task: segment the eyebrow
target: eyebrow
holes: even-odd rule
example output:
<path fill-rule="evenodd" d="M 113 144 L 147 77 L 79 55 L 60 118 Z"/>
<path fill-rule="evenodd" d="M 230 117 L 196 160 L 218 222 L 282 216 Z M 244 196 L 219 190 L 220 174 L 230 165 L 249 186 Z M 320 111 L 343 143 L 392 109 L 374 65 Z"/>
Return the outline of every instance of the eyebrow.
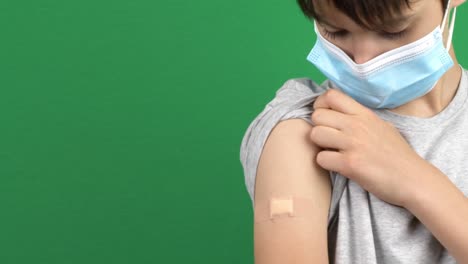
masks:
<path fill-rule="evenodd" d="M 393 28 L 397 28 L 403 25 L 408 24 L 416 17 L 416 14 L 412 13 L 414 14 L 404 15 L 396 18 L 392 18 L 388 20 L 383 22 L 381 28 L 389 29 Z M 320 23 L 328 26 L 334 28 L 339 29 L 341 28 L 335 25 L 334 25 L 328 21 L 321 15 L 318 13 L 316 13 L 315 19 Z"/>

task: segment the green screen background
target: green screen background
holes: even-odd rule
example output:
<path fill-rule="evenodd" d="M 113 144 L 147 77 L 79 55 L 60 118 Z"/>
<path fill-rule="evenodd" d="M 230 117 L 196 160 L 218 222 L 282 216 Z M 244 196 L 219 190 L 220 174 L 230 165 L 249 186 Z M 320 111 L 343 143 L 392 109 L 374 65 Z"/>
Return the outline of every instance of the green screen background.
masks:
<path fill-rule="evenodd" d="M 0 263 L 228 263 L 253 263 L 253 239 L 252 210 L 239 157 L 240 142 L 249 124 L 259 114 L 285 81 L 291 78 L 308 77 L 318 82 L 325 80 L 305 58 L 315 42 L 312 24 L 301 13 L 295 1 L 160 1 L 139 0 L 129 1 L 62 1 L 54 0 L 32 1 L 7 1 L 0 1 L 0 254 Z M 460 7 L 453 41 L 460 63 L 468 66 L 468 36 L 464 27 L 468 24 L 468 5 Z"/>

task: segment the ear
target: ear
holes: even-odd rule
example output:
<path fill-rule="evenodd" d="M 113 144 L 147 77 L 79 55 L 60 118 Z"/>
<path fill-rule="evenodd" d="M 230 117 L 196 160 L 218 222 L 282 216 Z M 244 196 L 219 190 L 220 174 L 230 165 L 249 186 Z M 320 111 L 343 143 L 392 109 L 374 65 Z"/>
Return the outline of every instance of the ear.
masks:
<path fill-rule="evenodd" d="M 454 8 L 452 7 L 457 7 L 466 2 L 466 0 L 452 0 L 451 3 L 451 7 Z"/>

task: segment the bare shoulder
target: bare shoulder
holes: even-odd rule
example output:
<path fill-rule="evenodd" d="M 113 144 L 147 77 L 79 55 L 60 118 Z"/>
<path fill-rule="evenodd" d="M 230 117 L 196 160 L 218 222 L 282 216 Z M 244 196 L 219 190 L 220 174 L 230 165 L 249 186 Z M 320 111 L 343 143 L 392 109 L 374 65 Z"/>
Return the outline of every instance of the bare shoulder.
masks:
<path fill-rule="evenodd" d="M 328 212 L 331 199 L 331 184 L 328 172 L 316 164 L 316 155 L 321 149 L 310 140 L 310 132 L 312 125 L 301 119 L 288 119 L 278 123 L 271 132 L 264 146 L 258 165 L 254 196 L 254 205 L 265 203 L 272 197 L 291 195 L 310 198 L 309 203 L 304 207 L 310 210 L 308 218 L 284 218 L 284 220 L 272 222 L 267 221 L 254 224 L 255 256 L 256 264 L 269 263 L 328 263 L 327 238 Z"/>
<path fill-rule="evenodd" d="M 305 196 L 330 196 L 331 185 L 329 179 L 329 173 L 316 163 L 316 156 L 321 149 L 311 141 L 310 136 L 312 125 L 301 119 L 289 119 L 280 122 L 274 127 L 266 141 L 261 154 L 257 170 L 255 189 L 255 200 L 266 198 L 272 193 L 279 195 L 293 193 Z"/>

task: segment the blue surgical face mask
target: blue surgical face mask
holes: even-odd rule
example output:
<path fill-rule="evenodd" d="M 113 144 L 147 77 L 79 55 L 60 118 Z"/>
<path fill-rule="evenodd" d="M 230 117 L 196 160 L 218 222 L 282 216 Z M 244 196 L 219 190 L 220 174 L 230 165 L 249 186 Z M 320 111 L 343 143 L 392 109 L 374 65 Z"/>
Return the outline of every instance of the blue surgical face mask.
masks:
<path fill-rule="evenodd" d="M 306 59 L 313 64 L 340 90 L 365 106 L 372 108 L 395 108 L 415 99 L 423 96 L 431 91 L 435 86 L 437 82 L 454 64 L 448 52 L 450 48 L 456 12 L 455 7 L 452 18 L 449 35 L 445 48 L 442 35 L 449 12 L 450 0 L 444 16 L 443 23 L 427 35 L 414 42 L 384 53 L 363 64 L 357 64 L 341 49 L 325 39 L 320 33 L 315 22 L 314 27 L 317 34 L 317 41 Z"/>

